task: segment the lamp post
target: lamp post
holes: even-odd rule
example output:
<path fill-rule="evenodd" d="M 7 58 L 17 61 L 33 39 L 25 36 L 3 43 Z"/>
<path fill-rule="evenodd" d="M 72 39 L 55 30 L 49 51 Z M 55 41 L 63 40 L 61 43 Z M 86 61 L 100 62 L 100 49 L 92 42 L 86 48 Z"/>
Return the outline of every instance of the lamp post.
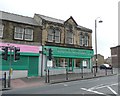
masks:
<path fill-rule="evenodd" d="M 95 19 L 95 55 L 96 59 L 95 57 L 96 69 L 96 74 L 97 72 L 97 60 L 98 62 L 97 54 L 97 20 L 101 17 L 99 17 Z M 104 21 L 100 20 L 98 22 L 101 23 Z"/>

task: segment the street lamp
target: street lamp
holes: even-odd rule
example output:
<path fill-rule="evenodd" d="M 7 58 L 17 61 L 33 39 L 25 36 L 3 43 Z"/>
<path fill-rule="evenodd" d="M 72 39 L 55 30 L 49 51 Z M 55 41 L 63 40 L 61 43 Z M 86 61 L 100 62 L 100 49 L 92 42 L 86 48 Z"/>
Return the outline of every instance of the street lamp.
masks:
<path fill-rule="evenodd" d="M 97 60 L 98 62 L 97 53 L 97 20 L 100 19 L 98 22 L 100 23 L 104 22 L 99 18 L 101 17 L 99 17 L 95 19 L 95 52 L 96 54 L 95 55 L 96 59 L 95 57 L 96 69 L 96 74 L 97 72 Z"/>

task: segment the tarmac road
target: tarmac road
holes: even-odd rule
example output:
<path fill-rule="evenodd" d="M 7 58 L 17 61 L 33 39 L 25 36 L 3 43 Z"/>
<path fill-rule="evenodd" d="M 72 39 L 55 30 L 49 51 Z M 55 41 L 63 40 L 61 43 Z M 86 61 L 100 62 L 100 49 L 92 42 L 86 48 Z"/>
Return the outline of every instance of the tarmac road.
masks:
<path fill-rule="evenodd" d="M 90 79 L 75 81 L 60 83 L 55 84 L 51 84 L 39 87 L 26 88 L 18 89 L 11 90 L 5 91 L 3 92 L 3 96 L 9 96 L 10 93 L 11 94 L 83 94 L 81 95 L 90 94 L 95 94 L 95 96 L 99 94 L 106 95 L 104 96 L 108 95 L 109 96 L 110 94 L 114 95 L 118 95 L 120 91 L 118 87 L 119 81 L 118 83 L 119 79 L 118 81 L 118 75 L 112 75 L 114 76 L 102 77 L 98 78 Z M 41 95 L 43 96 L 45 95 Z M 13 95 L 10 95 L 11 96 Z"/>

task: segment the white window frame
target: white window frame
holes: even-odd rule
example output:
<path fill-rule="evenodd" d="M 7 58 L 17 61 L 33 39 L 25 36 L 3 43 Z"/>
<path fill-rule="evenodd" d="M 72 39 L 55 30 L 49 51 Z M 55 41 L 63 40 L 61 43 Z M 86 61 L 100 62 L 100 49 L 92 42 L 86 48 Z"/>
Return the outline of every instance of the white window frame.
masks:
<path fill-rule="evenodd" d="M 53 42 L 53 41 L 54 37 L 53 39 L 54 35 L 54 30 L 53 28 L 48 28 L 47 41 L 49 42 Z M 52 40 L 49 39 L 49 36 L 52 36 Z M 50 31 L 48 30 L 53 30 L 50 35 L 49 31 L 50 33 Z"/>
<path fill-rule="evenodd" d="M 25 40 L 29 41 L 33 41 L 33 29 L 27 28 L 25 28 L 24 39 Z M 26 35 L 30 35 L 31 38 L 30 39 L 26 38 Z M 25 30 L 31 30 L 31 35 L 30 33 L 26 33 L 27 31 Z"/>
<path fill-rule="evenodd" d="M 84 41 L 83 36 L 84 35 L 80 34 L 80 46 L 83 46 Z"/>
<path fill-rule="evenodd" d="M 66 42 L 68 44 L 73 44 L 73 32 L 71 32 L 68 30 L 67 29 L 67 33 Z M 72 35 L 72 37 L 67 35 L 70 34 Z M 70 42 L 70 39 L 72 39 L 72 42 Z"/>
<path fill-rule="evenodd" d="M 4 25 L 2 24 L 0 24 L 0 38 L 4 37 L 3 36 Z"/>
<path fill-rule="evenodd" d="M 85 35 L 84 42 L 85 46 L 88 46 L 89 44 L 89 36 L 87 35 Z"/>
<path fill-rule="evenodd" d="M 15 27 L 14 34 L 14 39 L 16 39 L 23 40 L 24 34 L 24 28 L 20 27 Z M 22 38 L 20 38 L 16 37 L 16 34 L 20 34 L 22 35 Z M 20 29 L 18 33 L 17 31 L 17 28 L 21 28 L 22 30 L 21 34 L 20 32 Z"/>
<path fill-rule="evenodd" d="M 56 29 L 54 35 L 55 37 L 55 43 L 60 43 L 60 30 L 58 29 Z M 58 35 L 56 35 L 55 36 L 56 32 L 58 32 Z M 56 40 L 56 38 L 59 38 L 59 41 Z"/>

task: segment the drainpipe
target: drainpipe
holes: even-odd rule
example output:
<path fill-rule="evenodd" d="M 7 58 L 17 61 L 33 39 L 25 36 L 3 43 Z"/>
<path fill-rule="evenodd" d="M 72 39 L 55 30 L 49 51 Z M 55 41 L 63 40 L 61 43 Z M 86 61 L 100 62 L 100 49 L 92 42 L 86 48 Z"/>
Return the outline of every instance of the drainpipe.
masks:
<path fill-rule="evenodd" d="M 43 46 L 42 44 L 42 49 L 41 56 L 42 54 L 41 59 L 41 78 L 43 75 Z"/>

